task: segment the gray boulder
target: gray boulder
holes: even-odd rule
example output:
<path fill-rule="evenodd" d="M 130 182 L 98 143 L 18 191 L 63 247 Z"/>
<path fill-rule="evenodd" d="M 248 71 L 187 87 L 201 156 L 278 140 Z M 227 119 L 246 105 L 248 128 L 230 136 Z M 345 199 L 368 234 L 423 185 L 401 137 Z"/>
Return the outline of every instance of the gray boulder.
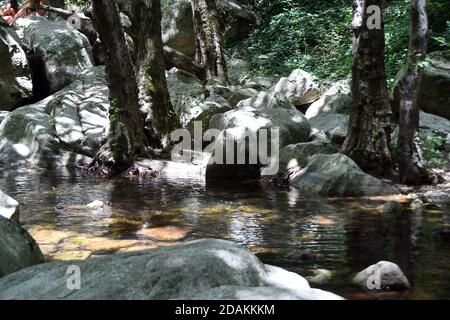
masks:
<path fill-rule="evenodd" d="M 440 116 L 450 120 L 450 89 L 450 50 L 431 53 L 428 57 L 430 62 L 424 69 L 421 90 L 421 94 L 419 102 L 420 107 L 426 112 Z"/>
<path fill-rule="evenodd" d="M 0 299 L 49 299 L 68 300 L 91 299 L 130 299 L 143 300 L 166 299 L 193 299 L 209 292 L 208 297 L 212 299 L 219 299 L 225 297 L 221 287 L 230 286 L 253 292 L 258 297 L 259 288 L 272 288 L 282 296 L 300 296 L 300 292 L 309 297 L 317 299 L 323 297 L 339 299 L 336 295 L 321 293 L 310 288 L 306 281 L 301 277 L 278 268 L 266 266 L 245 248 L 231 242 L 220 240 L 205 239 L 186 243 L 172 247 L 164 247 L 145 251 L 113 255 L 76 262 L 82 273 L 80 290 L 70 291 L 66 285 L 68 268 L 74 262 L 55 262 L 31 267 L 0 279 Z M 288 290 L 285 278 L 291 279 Z M 235 295 L 234 298 L 244 298 L 245 296 Z M 213 292 L 208 290 L 218 290 Z"/>
<path fill-rule="evenodd" d="M 259 108 L 245 107 L 238 108 L 225 113 L 213 116 L 210 122 L 210 128 L 218 129 L 222 131 L 215 143 L 213 149 L 216 151 L 222 150 L 222 157 L 215 152 L 207 166 L 206 171 L 206 179 L 243 177 L 254 178 L 260 176 L 260 169 L 265 165 L 269 165 L 268 161 L 260 161 L 262 160 L 257 150 L 261 151 L 261 148 L 267 148 L 268 152 L 267 156 L 275 156 L 279 151 L 279 149 L 289 144 L 308 141 L 310 134 L 310 125 L 304 116 L 293 107 L 289 108 L 275 107 L 263 107 Z M 231 164 L 225 156 L 227 152 L 227 148 L 234 149 L 234 164 Z M 271 146 L 276 141 L 272 139 L 272 129 L 278 129 L 279 135 L 279 145 Z M 259 138 L 265 132 L 267 132 L 267 145 L 260 145 Z M 238 162 L 238 155 L 245 156 L 245 163 Z M 272 175 L 277 173 L 269 170 L 267 174 Z"/>
<path fill-rule="evenodd" d="M 350 82 L 347 80 L 343 80 L 337 82 L 330 87 L 324 94 L 321 98 L 313 103 L 308 109 L 305 114 L 306 118 L 309 119 L 314 117 L 320 114 L 329 113 L 335 114 L 339 113 L 343 113 L 347 114 L 350 112 L 352 104 L 352 100 Z"/>
<path fill-rule="evenodd" d="M 310 158 L 305 169 L 301 170 L 290 179 L 290 184 L 305 193 L 318 194 L 324 196 L 351 197 L 381 195 L 398 194 L 399 192 L 396 188 L 391 185 L 364 173 L 353 160 L 346 156 L 341 154 L 318 154 Z"/>
<path fill-rule="evenodd" d="M 309 119 L 312 128 L 325 133 L 325 134 L 329 140 L 336 144 L 341 145 L 343 144 L 348 134 L 348 130 L 349 116 L 342 114 L 333 114 L 320 114 L 314 117 Z"/>
<path fill-rule="evenodd" d="M 0 278 L 24 268 L 45 262 L 43 256 L 38 246 L 26 230 L 22 228 L 14 222 L 0 216 Z"/>
<path fill-rule="evenodd" d="M 94 67 L 78 76 L 71 85 L 38 103 L 20 108 L 10 113 L 0 125 L 0 163 L 30 163 L 45 167 L 56 165 L 74 165 L 86 160 L 85 156 L 93 156 L 100 147 L 102 142 L 107 136 L 109 129 L 108 111 L 109 107 L 108 90 L 105 78 L 104 67 Z"/>
<path fill-rule="evenodd" d="M 193 121 L 202 121 L 205 127 L 208 126 L 210 118 L 216 114 L 226 112 L 232 108 L 229 102 L 223 97 L 212 87 L 206 88 L 198 78 L 194 75 L 176 68 L 172 68 L 166 75 L 167 83 L 173 107 L 175 112 L 179 118 L 180 122 L 183 127 L 192 127 Z M 224 90 L 229 90 L 225 86 Z"/>
<path fill-rule="evenodd" d="M 72 82 L 84 71 L 94 66 L 92 51 L 89 41 L 86 36 L 82 34 L 65 21 L 53 21 L 42 20 L 31 24 L 24 30 L 24 41 L 29 44 L 44 61 L 46 75 L 52 92 L 56 92 Z"/>
<path fill-rule="evenodd" d="M 19 106 L 32 96 L 33 85 L 31 78 L 31 73 L 26 56 L 19 39 L 12 28 L 7 28 L 0 25 L 0 55 L 1 59 L 0 70 L 0 97 L 1 95 L 0 111 L 4 110 L 9 111 Z"/>
<path fill-rule="evenodd" d="M 353 279 L 353 283 L 359 286 L 365 290 L 381 290 L 385 291 L 410 289 L 410 285 L 407 278 L 403 273 L 399 266 L 394 263 L 385 261 L 381 261 L 376 264 L 372 265 L 358 273 Z"/>
<path fill-rule="evenodd" d="M 268 108 L 276 108 L 293 109 L 294 105 L 282 94 L 276 91 L 271 91 L 269 92 L 263 91 L 250 98 L 241 101 L 237 104 L 237 108 L 249 107 L 257 109 Z"/>
<path fill-rule="evenodd" d="M 0 191 L 0 216 L 1 216 L 7 219 L 13 220 L 17 222 L 19 222 L 19 204 L 17 201 L 6 194 L 1 190 Z"/>
<path fill-rule="evenodd" d="M 320 98 L 319 88 L 317 84 L 317 79 L 310 74 L 305 71 L 300 69 L 297 69 L 292 72 L 288 78 L 281 78 L 272 91 L 278 92 L 286 97 L 293 105 L 297 106 L 306 105 L 311 103 L 315 101 Z"/>
<path fill-rule="evenodd" d="M 233 83 L 240 83 L 247 76 L 248 76 L 251 70 L 251 63 L 248 61 L 243 59 L 233 58 L 229 58 L 227 61 L 227 68 L 229 80 Z"/>
<path fill-rule="evenodd" d="M 339 148 L 331 142 L 323 141 L 314 141 L 310 142 L 300 143 L 288 145 L 281 149 L 279 156 L 280 166 L 280 170 L 283 171 L 295 168 L 296 167 L 304 167 L 308 162 L 311 157 L 317 154 L 333 154 L 338 152 Z"/>

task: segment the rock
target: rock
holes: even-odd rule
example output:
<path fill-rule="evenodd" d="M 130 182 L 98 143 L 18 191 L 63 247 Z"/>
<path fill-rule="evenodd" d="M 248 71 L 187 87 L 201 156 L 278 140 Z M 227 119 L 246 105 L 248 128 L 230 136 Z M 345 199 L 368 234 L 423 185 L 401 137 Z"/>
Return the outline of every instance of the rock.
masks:
<path fill-rule="evenodd" d="M 135 233 L 139 236 L 153 240 L 162 241 L 179 241 L 186 237 L 191 230 L 187 228 L 171 226 L 166 227 L 144 228 Z"/>
<path fill-rule="evenodd" d="M 49 97 L 35 104 L 20 108 L 10 113 L 0 125 L 0 163 L 27 163 L 37 164 L 43 167 L 57 165 L 78 164 L 88 160 L 84 156 L 92 157 L 100 147 L 109 130 L 109 92 L 105 77 L 104 67 L 95 67 L 80 74 L 69 86 Z"/>
<path fill-rule="evenodd" d="M 193 128 L 193 121 L 202 121 L 205 128 L 207 128 L 211 117 L 216 114 L 225 112 L 233 108 L 226 99 L 216 92 L 221 92 L 220 88 L 229 91 L 228 93 L 231 97 L 231 90 L 226 87 L 220 86 L 221 85 L 205 87 L 199 79 L 194 75 L 176 68 L 172 68 L 166 75 L 167 83 L 173 107 L 175 112 L 178 116 L 183 127 Z"/>
<path fill-rule="evenodd" d="M 410 205 L 410 209 L 415 212 L 423 212 L 424 206 L 424 205 L 423 201 L 419 199 L 415 199 Z"/>
<path fill-rule="evenodd" d="M 211 118 L 210 127 L 221 130 L 222 132 L 214 145 L 214 150 L 223 150 L 223 155 L 226 155 L 226 150 L 227 146 L 233 144 L 235 150 L 234 159 L 234 164 L 230 163 L 229 158 L 226 162 L 224 157 L 217 156 L 218 163 L 209 162 L 206 168 L 206 179 L 245 177 L 250 178 L 255 178 L 259 176 L 261 167 L 270 163 L 263 163 L 256 149 L 257 144 L 259 152 L 264 147 L 272 151 L 267 156 L 275 156 L 281 148 L 289 144 L 308 141 L 310 134 L 310 125 L 304 116 L 293 107 L 289 109 L 287 108 L 274 106 L 257 109 L 249 107 L 242 107 Z M 260 137 L 263 130 L 267 130 L 267 137 L 271 137 L 272 129 L 279 128 L 279 146 L 271 145 L 277 141 L 268 138 L 266 142 L 268 146 L 263 146 L 253 142 L 248 142 L 249 138 L 257 140 L 258 134 Z M 271 167 L 262 174 L 267 175 L 275 175 L 279 168 Z M 244 164 L 238 164 L 237 155 L 246 156 L 247 160 Z M 252 156 L 253 163 L 250 163 L 248 156 Z"/>
<path fill-rule="evenodd" d="M 72 82 L 84 71 L 94 66 L 92 51 L 89 41 L 86 36 L 82 34 L 65 21 L 54 21 L 40 20 L 39 22 L 31 24 L 24 30 L 24 41 L 29 44 L 44 61 L 46 75 L 49 82 L 51 92 L 56 92 Z"/>
<path fill-rule="evenodd" d="M 256 89 L 248 88 L 244 88 L 234 87 L 232 91 L 230 96 L 227 99 L 230 104 L 232 108 L 236 108 L 237 106 L 241 101 L 249 99 L 255 96 L 259 93 Z"/>
<path fill-rule="evenodd" d="M 450 121 L 442 117 L 427 113 L 423 112 L 420 112 L 420 119 L 419 124 L 420 130 L 420 134 L 422 138 L 429 136 L 432 134 L 437 134 L 441 136 L 446 137 L 450 135 Z"/>
<path fill-rule="evenodd" d="M 288 145 L 281 150 L 279 156 L 280 166 L 280 170 L 283 171 L 295 168 L 296 167 L 304 167 L 308 162 L 311 157 L 317 154 L 333 154 L 338 152 L 339 148 L 335 145 L 329 142 L 323 141 L 311 141 L 313 142 L 308 142 Z"/>
<path fill-rule="evenodd" d="M 375 290 L 392 291 L 410 289 L 410 285 L 407 278 L 403 273 L 399 266 L 394 263 L 385 261 L 381 261 L 376 264 L 372 265 L 360 272 L 353 278 L 353 282 L 360 287 L 365 290 Z"/>
<path fill-rule="evenodd" d="M 271 77 L 256 77 L 249 80 L 245 82 L 244 86 L 248 88 L 250 88 L 261 91 L 270 91 L 270 89 L 274 87 L 280 79 L 279 77 L 273 76 Z"/>
<path fill-rule="evenodd" d="M 384 214 L 401 213 L 404 209 L 402 205 L 398 202 L 394 201 L 389 201 L 380 206 L 376 208 L 380 213 Z"/>
<path fill-rule="evenodd" d="M 333 274 L 331 271 L 323 269 L 316 269 L 318 270 L 314 270 L 313 273 L 314 275 L 310 277 L 308 277 L 308 281 L 313 284 L 320 285 L 322 285 L 328 283 L 332 279 L 333 275 Z"/>
<path fill-rule="evenodd" d="M 284 95 L 280 93 L 275 91 L 269 92 L 262 91 L 255 96 L 251 98 L 238 102 L 237 108 L 251 107 L 256 109 L 269 108 L 277 108 L 292 109 L 295 107 Z"/>
<path fill-rule="evenodd" d="M 14 222 L 0 216 L 0 278 L 24 268 L 44 262 L 44 259 L 38 246 L 25 229 L 21 227 Z"/>
<path fill-rule="evenodd" d="M 162 39 L 164 44 L 186 55 L 191 56 L 195 55 L 195 35 L 192 14 L 192 9 L 190 0 L 167 0 L 161 2 L 162 19 L 161 23 L 162 27 Z M 256 23 L 257 19 L 254 13 L 248 10 L 234 0 L 216 0 L 219 15 L 219 19 L 227 31 L 225 37 L 227 42 L 232 42 L 241 39 L 247 35 L 251 28 L 251 25 Z M 130 0 L 118 0 L 121 11 L 133 20 L 133 14 Z"/>
<path fill-rule="evenodd" d="M 309 119 L 314 117 L 320 114 L 330 113 L 335 114 L 343 113 L 344 114 L 349 114 L 352 106 L 352 102 L 351 89 L 350 84 L 348 80 L 343 80 L 337 82 L 328 89 L 321 98 L 313 103 L 307 110 L 305 114 L 306 118 Z"/>
<path fill-rule="evenodd" d="M 195 300 L 258 300 L 262 301 L 279 300 L 343 300 L 343 298 L 331 293 L 318 289 L 299 290 L 295 291 L 273 287 L 253 287 L 253 288 L 237 286 L 222 286 L 216 288 L 210 289 L 190 299 Z"/>
<path fill-rule="evenodd" d="M 96 210 L 100 209 L 104 207 L 104 202 L 99 200 L 96 200 L 86 205 L 87 208 L 91 210 Z"/>
<path fill-rule="evenodd" d="M 227 60 L 227 66 L 228 76 L 229 80 L 233 83 L 239 83 L 247 77 L 251 71 L 251 64 L 249 61 L 242 59 L 235 58 L 231 58 Z"/>
<path fill-rule="evenodd" d="M 12 220 L 18 223 L 19 221 L 19 215 L 20 211 L 19 208 L 19 204 L 17 201 L 6 194 L 1 190 L 0 191 L 0 216 L 4 217 L 4 218 Z"/>
<path fill-rule="evenodd" d="M 305 193 L 315 193 L 324 196 L 352 197 L 365 196 L 380 195 L 399 194 L 398 190 L 392 186 L 363 172 L 352 159 L 342 154 L 333 154 L 329 155 L 323 154 L 319 154 L 310 158 L 305 168 L 291 178 L 290 184 Z"/>
<path fill-rule="evenodd" d="M 158 248 L 139 252 L 122 253 L 76 262 L 82 271 L 81 290 L 72 291 L 67 288 L 65 273 L 72 262 L 54 262 L 32 267 L 0 279 L 0 299 L 55 299 L 66 300 L 93 299 L 142 300 L 165 299 L 193 299 L 211 290 L 218 290 L 224 286 L 240 287 L 254 291 L 253 288 L 273 288 L 274 292 L 278 292 L 295 297 L 303 293 L 304 297 L 319 299 L 326 298 L 340 299 L 335 295 L 308 288 L 297 278 L 296 283 L 301 283 L 301 287 L 290 290 L 266 283 L 270 278 L 272 283 L 283 283 L 281 279 L 269 275 L 265 265 L 246 249 L 234 243 L 222 240 L 205 239 L 185 243 L 175 246 Z M 209 296 L 220 298 L 220 293 Z"/>
<path fill-rule="evenodd" d="M 300 69 L 297 69 L 292 72 L 288 78 L 281 78 L 273 90 L 274 91 L 284 95 L 293 105 L 298 106 L 305 105 L 311 103 L 315 101 L 320 98 L 319 89 L 317 83 L 317 79 L 310 74 Z"/>
<path fill-rule="evenodd" d="M 1 95 L 0 111 L 4 110 L 9 111 L 19 106 L 32 97 L 33 91 L 33 86 L 31 78 L 31 71 L 24 51 L 18 37 L 11 28 L 0 26 L 0 55 L 1 59 L 0 70 L 0 97 Z"/>
<path fill-rule="evenodd" d="M 438 190 L 432 190 L 425 193 L 421 195 L 422 200 L 426 203 L 441 204 L 450 204 L 450 188 L 446 188 L 448 189 Z"/>
<path fill-rule="evenodd" d="M 312 128 L 324 132 L 329 140 L 336 144 L 341 145 L 343 144 L 348 134 L 348 130 L 349 116 L 341 114 L 321 114 L 309 119 Z"/>
<path fill-rule="evenodd" d="M 6 117 L 9 113 L 8 111 L 0 111 L 0 125 L 2 122 Z"/>
<path fill-rule="evenodd" d="M 437 52 L 430 53 L 427 58 L 430 62 L 424 69 L 419 102 L 420 107 L 426 112 L 440 116 L 450 120 L 450 110 L 449 106 L 450 96 L 450 50 Z"/>

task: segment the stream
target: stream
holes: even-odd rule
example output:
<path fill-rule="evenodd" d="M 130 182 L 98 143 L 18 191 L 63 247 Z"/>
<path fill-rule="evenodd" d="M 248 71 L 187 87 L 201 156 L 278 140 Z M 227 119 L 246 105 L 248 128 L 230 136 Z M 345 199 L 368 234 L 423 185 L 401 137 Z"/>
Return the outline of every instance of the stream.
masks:
<path fill-rule="evenodd" d="M 373 297 L 351 284 L 351 276 L 372 264 L 382 260 L 392 261 L 399 265 L 414 288 L 408 292 L 395 294 L 391 298 L 426 299 L 448 299 L 450 295 L 450 213 L 448 208 L 427 208 L 422 214 L 406 210 L 401 213 L 382 214 L 375 208 L 387 200 L 403 201 L 407 209 L 406 198 L 401 196 L 357 199 L 331 199 L 301 195 L 296 190 L 250 182 L 222 182 L 216 185 L 206 185 L 202 180 L 158 178 L 144 181 L 133 181 L 125 179 L 100 179 L 65 169 L 50 171 L 25 168 L 0 168 L 0 188 L 21 203 L 20 221 L 37 241 L 48 260 L 84 259 L 106 254 L 152 248 L 200 238 L 221 238 L 231 240 L 246 246 L 265 263 L 279 266 L 308 277 L 317 269 L 333 270 L 333 278 L 327 283 L 313 286 L 353 299 L 373 299 Z M 103 201 L 104 207 L 90 209 L 85 206 L 96 200 Z"/>

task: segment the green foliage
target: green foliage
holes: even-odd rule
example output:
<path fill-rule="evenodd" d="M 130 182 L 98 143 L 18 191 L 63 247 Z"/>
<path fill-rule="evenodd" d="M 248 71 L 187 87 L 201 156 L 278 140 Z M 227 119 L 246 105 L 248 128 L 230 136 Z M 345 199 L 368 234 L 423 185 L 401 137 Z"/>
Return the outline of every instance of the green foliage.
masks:
<path fill-rule="evenodd" d="M 419 144 L 421 148 L 423 155 L 424 160 L 429 167 L 436 167 L 434 168 L 442 167 L 443 163 L 444 152 L 442 146 L 446 139 L 441 136 L 433 134 L 421 139 Z"/>
<path fill-rule="evenodd" d="M 264 22 L 254 30 L 248 41 L 241 46 L 240 53 L 252 60 L 256 73 L 260 75 L 287 74 L 294 68 L 301 68 L 313 73 L 321 79 L 332 78 L 343 78 L 351 75 L 352 51 L 352 34 L 351 30 L 352 12 L 352 0 L 319 0 L 315 1 L 305 0 L 242 0 L 246 4 L 251 6 L 262 18 Z M 407 58 L 409 41 L 409 0 L 387 0 L 385 4 L 384 12 L 386 45 L 386 69 L 389 86 L 393 83 L 395 76 L 405 63 Z M 448 48 L 449 44 L 450 24 L 450 0 L 429 0 L 427 5 L 430 23 L 430 51 L 442 50 Z M 259 59 L 260 55 L 265 55 L 265 59 Z"/>
<path fill-rule="evenodd" d="M 81 8 L 85 8 L 89 6 L 91 2 L 91 0 L 66 0 L 66 4 L 68 4 L 76 6 Z"/>

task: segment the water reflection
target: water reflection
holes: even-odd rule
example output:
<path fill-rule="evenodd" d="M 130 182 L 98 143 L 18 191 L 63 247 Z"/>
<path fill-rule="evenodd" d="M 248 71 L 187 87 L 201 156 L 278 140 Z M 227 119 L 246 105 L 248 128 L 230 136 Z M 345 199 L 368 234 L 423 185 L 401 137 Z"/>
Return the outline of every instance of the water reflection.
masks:
<path fill-rule="evenodd" d="M 49 259 L 88 258 L 97 255 L 151 248 L 199 238 L 212 237 L 233 240 L 249 247 L 266 263 L 280 266 L 307 276 L 317 269 L 327 269 L 335 272 L 332 281 L 320 287 L 349 297 L 370 298 L 349 282 L 354 273 L 380 260 L 390 260 L 400 265 L 414 287 L 407 298 L 450 298 L 450 258 L 449 213 L 447 208 L 426 211 L 422 214 L 406 211 L 394 214 L 381 214 L 376 208 L 384 199 L 326 199 L 301 194 L 294 189 L 263 186 L 255 183 L 224 183 L 206 186 L 202 181 L 163 179 L 144 181 L 132 181 L 121 179 L 106 180 L 85 176 L 64 170 L 53 172 L 20 168 L 22 169 L 0 169 L 0 188 L 21 202 L 21 221 L 38 241 Z M 103 201 L 104 207 L 91 211 L 85 205 L 95 200 Z"/>

